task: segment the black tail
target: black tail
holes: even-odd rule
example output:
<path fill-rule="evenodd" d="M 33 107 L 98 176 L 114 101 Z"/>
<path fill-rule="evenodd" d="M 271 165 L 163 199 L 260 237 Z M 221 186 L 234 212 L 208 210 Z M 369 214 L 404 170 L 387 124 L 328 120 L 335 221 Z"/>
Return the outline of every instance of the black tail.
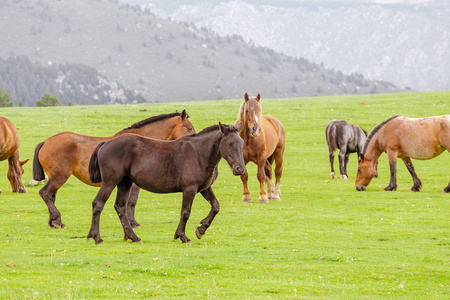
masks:
<path fill-rule="evenodd" d="M 101 142 L 101 143 L 97 145 L 91 156 L 91 158 L 89 164 L 89 175 L 90 181 L 94 183 L 98 183 L 102 181 L 98 161 L 98 152 L 100 148 L 105 142 Z"/>
<path fill-rule="evenodd" d="M 35 151 L 33 162 L 33 179 L 37 181 L 41 181 L 45 179 L 45 174 L 42 166 L 40 162 L 38 157 L 40 149 L 41 149 L 44 144 L 44 142 L 41 142 L 36 146 Z"/>

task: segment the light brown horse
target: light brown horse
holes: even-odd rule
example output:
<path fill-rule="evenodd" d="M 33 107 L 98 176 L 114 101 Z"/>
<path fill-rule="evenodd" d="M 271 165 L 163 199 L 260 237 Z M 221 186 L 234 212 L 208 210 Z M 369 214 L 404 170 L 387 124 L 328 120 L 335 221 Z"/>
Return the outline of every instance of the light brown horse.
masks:
<path fill-rule="evenodd" d="M 268 203 L 268 200 L 279 201 L 281 197 L 280 184 L 282 173 L 283 154 L 285 147 L 285 132 L 283 126 L 275 117 L 268 115 L 262 115 L 262 110 L 260 102 L 261 97 L 259 93 L 256 97 L 250 97 L 245 93 L 244 101 L 241 105 L 236 124 L 243 123 L 243 127 L 240 132 L 240 136 L 244 141 L 243 155 L 245 164 L 252 160 L 257 166 L 257 175 L 260 185 L 260 190 L 259 203 Z M 247 184 L 248 176 L 247 170 L 240 176 L 243 183 L 243 202 L 252 203 L 250 192 Z M 275 171 L 276 183 L 274 184 L 272 180 L 272 165 L 275 161 Z M 268 187 L 268 193 L 266 194 L 264 186 L 265 181 Z"/>
<path fill-rule="evenodd" d="M 100 186 L 100 183 L 92 183 L 89 178 L 88 167 L 92 152 L 100 142 L 104 142 L 126 133 L 131 133 L 161 140 L 173 140 L 183 136 L 195 133 L 195 129 L 188 119 L 188 115 L 184 109 L 182 113 L 175 113 L 156 116 L 143 120 L 109 137 L 99 137 L 87 136 L 71 132 L 64 132 L 56 134 L 48 138 L 36 147 L 33 165 L 33 180 L 40 181 L 45 178 L 44 170 L 48 177 L 48 183 L 38 192 L 48 207 L 49 213 L 49 226 L 57 228 L 64 228 L 65 226 L 61 220 L 61 215 L 55 205 L 55 197 L 58 190 L 67 180 L 72 174 L 86 184 L 93 186 Z M 127 205 L 127 215 L 133 227 L 140 227 L 134 217 L 134 212 L 139 191 L 138 187 L 134 186 L 131 192 Z"/>
<path fill-rule="evenodd" d="M 394 116 L 382 122 L 376 126 L 368 136 L 358 168 L 355 184 L 357 190 L 362 191 L 366 189 L 371 180 L 376 175 L 376 161 L 383 152 L 387 154 L 390 166 L 390 184 L 384 189 L 388 191 L 396 190 L 397 186 L 396 179 L 396 164 L 397 158 L 401 158 L 405 164 L 413 179 L 412 191 L 418 192 L 422 184 L 415 171 L 410 158 L 424 160 L 431 159 L 439 155 L 446 150 L 450 151 L 450 115 L 421 118 L 410 118 L 399 116 Z M 450 192 L 450 182 L 443 192 L 447 193 Z"/>
<path fill-rule="evenodd" d="M 12 192 L 27 193 L 27 191 L 23 184 L 21 177 L 24 172 L 23 165 L 29 160 L 21 161 L 19 159 L 19 138 L 18 133 L 15 127 L 9 120 L 5 118 L 0 116 L 0 161 L 8 159 L 9 168 L 7 173 L 7 177 L 10 182 L 12 188 Z"/>

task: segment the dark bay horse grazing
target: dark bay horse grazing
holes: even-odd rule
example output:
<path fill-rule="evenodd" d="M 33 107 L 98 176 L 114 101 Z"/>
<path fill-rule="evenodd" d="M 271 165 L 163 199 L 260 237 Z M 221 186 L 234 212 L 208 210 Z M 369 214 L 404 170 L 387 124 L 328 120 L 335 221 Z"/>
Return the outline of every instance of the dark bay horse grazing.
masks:
<path fill-rule="evenodd" d="M 45 178 L 44 170 L 48 177 L 48 183 L 38 192 L 48 207 L 49 215 L 49 220 L 48 224 L 52 227 L 61 228 L 65 227 L 61 220 L 61 215 L 55 205 L 55 197 L 58 190 L 67 180 L 72 174 L 84 183 L 93 186 L 100 186 L 100 184 L 91 182 L 89 178 L 89 172 L 88 168 L 91 155 L 97 145 L 101 142 L 107 141 L 124 134 L 130 133 L 163 140 L 172 140 L 187 135 L 196 133 L 191 123 L 188 119 L 188 115 L 184 109 L 182 113 L 163 114 L 146 119 L 136 123 L 131 126 L 120 131 L 114 135 L 109 137 L 99 137 L 87 136 L 71 132 L 64 132 L 56 134 L 48 138 L 36 147 L 33 165 L 33 179 L 39 181 Z M 127 212 L 133 227 L 140 227 L 134 217 L 134 210 L 140 188 L 134 187 L 130 195 Z"/>
<path fill-rule="evenodd" d="M 29 160 L 21 161 L 19 159 L 19 138 L 18 133 L 14 125 L 9 120 L 5 118 L 0 116 L 0 161 L 8 159 L 9 168 L 7 173 L 7 177 L 10 182 L 12 188 L 12 192 L 27 193 L 27 191 L 24 186 L 21 178 L 24 172 L 22 165 L 23 166 Z"/>
<path fill-rule="evenodd" d="M 358 170 L 355 185 L 357 190 L 361 191 L 365 190 L 376 172 L 375 168 L 378 157 L 384 152 L 387 154 L 390 166 L 390 183 L 384 190 L 389 191 L 396 190 L 397 186 L 396 179 L 396 164 L 397 158 L 401 158 L 405 164 L 413 179 L 412 191 L 419 191 L 422 184 L 417 175 L 410 158 L 424 160 L 431 159 L 439 155 L 446 150 L 450 151 L 450 115 L 421 118 L 410 118 L 399 116 L 394 116 L 376 125 L 367 138 L 363 152 L 362 158 L 358 166 Z M 450 192 L 450 183 L 443 191 L 446 193 Z"/>
<path fill-rule="evenodd" d="M 146 190 L 156 193 L 168 193 L 183 192 L 180 222 L 174 236 L 175 240 L 179 238 L 184 243 L 191 241 L 185 234 L 185 227 L 188 220 L 195 195 L 199 192 L 211 204 L 211 210 L 207 217 L 200 222 L 201 226 L 196 229 L 196 235 L 200 239 L 219 211 L 219 204 L 212 189 L 212 185 L 218 175 L 218 164 L 222 157 L 226 160 L 232 169 L 234 175 L 239 175 L 244 172 L 245 166 L 242 155 L 243 142 L 238 133 L 240 128 L 224 125 L 220 124 L 205 129 L 197 134 L 184 137 L 174 141 L 161 141 L 130 134 L 123 135 L 111 141 L 99 144 L 93 153 L 89 165 L 90 181 L 95 182 L 101 182 L 101 187 L 92 204 L 93 208 L 93 215 L 91 228 L 87 237 L 94 239 L 97 244 L 102 242 L 99 231 L 100 214 L 113 189 L 117 186 L 117 194 L 114 206 L 122 223 L 124 234 L 124 240 L 130 239 L 134 242 L 141 242 L 134 232 L 126 214 L 126 199 L 133 183 Z"/>
<path fill-rule="evenodd" d="M 252 160 L 257 166 L 257 178 L 260 184 L 260 190 L 259 203 L 268 203 L 268 200 L 279 201 L 281 197 L 280 184 L 282 173 L 283 154 L 285 147 L 285 132 L 283 126 L 275 117 L 268 115 L 262 115 L 262 109 L 260 103 L 261 97 L 259 93 L 256 97 L 250 97 L 245 93 L 244 101 L 241 105 L 236 124 L 243 123 L 243 127 L 240 132 L 240 136 L 244 141 L 243 155 L 245 164 Z M 252 199 L 247 185 L 248 179 L 248 174 L 246 170 L 241 176 L 243 184 L 243 202 L 251 203 Z M 275 171 L 276 183 L 274 184 L 272 180 L 272 165 L 275 161 Z M 268 188 L 268 193 L 266 194 L 264 187 L 266 181 Z"/>
<path fill-rule="evenodd" d="M 336 178 L 334 170 L 334 153 L 336 149 L 339 149 L 339 167 L 341 178 L 346 179 L 348 178 L 347 170 L 347 166 L 349 159 L 349 153 L 357 153 L 359 159 L 363 149 L 367 136 L 366 132 L 356 125 L 351 124 L 345 120 L 331 120 L 326 127 L 326 139 L 329 151 L 329 158 L 331 166 L 331 178 L 334 179 Z"/>

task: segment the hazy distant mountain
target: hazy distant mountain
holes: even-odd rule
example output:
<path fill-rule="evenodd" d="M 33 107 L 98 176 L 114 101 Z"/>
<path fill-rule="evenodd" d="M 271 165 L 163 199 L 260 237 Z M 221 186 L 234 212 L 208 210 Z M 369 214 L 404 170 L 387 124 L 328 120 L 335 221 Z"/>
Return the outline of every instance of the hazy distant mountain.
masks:
<path fill-rule="evenodd" d="M 246 41 L 251 41 L 256 45 L 261 45 L 292 56 L 304 58 L 316 63 L 323 63 L 326 67 L 338 69 L 345 73 L 358 72 L 371 79 L 386 80 L 402 87 L 408 86 L 416 90 L 450 90 L 450 1 L 446 0 L 303 0 L 240 0 L 229 1 L 187 0 L 170 1 L 160 0 L 120 0 L 141 4 L 148 3 L 148 7 L 155 13 L 169 17 L 174 20 L 193 23 L 199 27 L 206 27 L 221 35 L 232 34 L 241 34 Z"/>
<path fill-rule="evenodd" d="M 141 94 L 150 102 L 209 100 L 229 98 L 242 98 L 245 92 L 252 94 L 260 93 L 266 98 L 309 96 L 319 95 L 380 93 L 402 91 L 386 81 L 371 81 L 356 73 L 346 74 L 334 69 L 327 69 L 303 59 L 282 55 L 270 49 L 259 46 L 254 46 L 235 35 L 219 36 L 204 28 L 198 29 L 192 26 L 159 17 L 137 6 L 119 6 L 117 0 L 78 0 L 74 1 L 34 0 L 2 0 L 0 4 L 1 19 L 0 34 L 3 42 L 0 48 L 0 58 L 25 56 L 33 63 L 37 62 L 44 66 L 65 64 L 69 67 L 84 65 L 96 70 L 110 82 L 116 83 L 137 96 L 133 101 L 142 102 Z M 83 90 L 87 84 L 72 80 L 72 87 Z M 91 76 L 94 85 L 99 84 L 98 76 Z M 21 81 L 16 78 L 9 78 L 9 82 Z M 61 93 L 62 102 L 68 102 Z M 71 102 L 78 103 L 77 99 L 70 99 Z M 22 103 L 33 103 L 33 99 Z M 34 87 L 25 83 L 26 88 Z M 50 75 L 46 80 L 52 80 Z"/>

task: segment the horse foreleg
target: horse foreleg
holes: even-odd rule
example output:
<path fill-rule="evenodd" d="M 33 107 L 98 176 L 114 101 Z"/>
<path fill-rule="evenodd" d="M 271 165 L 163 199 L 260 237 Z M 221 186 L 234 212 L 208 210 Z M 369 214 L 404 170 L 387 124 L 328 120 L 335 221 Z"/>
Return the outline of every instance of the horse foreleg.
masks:
<path fill-rule="evenodd" d="M 61 215 L 59 211 L 55 205 L 56 198 L 56 194 L 59 188 L 64 184 L 67 179 L 63 180 L 55 180 L 50 178 L 45 186 L 41 190 L 40 188 L 39 194 L 44 201 L 48 208 L 49 214 L 49 219 L 48 224 L 50 227 L 54 227 L 58 229 L 64 229 L 66 225 L 62 224 Z"/>
<path fill-rule="evenodd" d="M 185 231 L 186 224 L 189 218 L 193 201 L 197 192 L 197 187 L 190 187 L 192 188 L 187 188 L 183 190 L 183 196 L 181 212 L 180 217 L 180 221 L 174 236 L 174 240 L 179 238 L 183 243 L 188 243 L 192 241 L 186 236 Z"/>
<path fill-rule="evenodd" d="M 115 187 L 114 185 L 107 186 L 107 185 L 103 183 L 92 203 L 92 221 L 90 230 L 86 239 L 93 238 L 96 244 L 103 243 L 103 241 L 100 236 L 99 229 L 100 216 L 104 206 L 106 202 L 110 196 L 112 192 Z"/>
<path fill-rule="evenodd" d="M 242 202 L 247 203 L 252 203 L 252 200 L 250 192 L 248 186 L 248 175 L 247 168 L 245 171 L 240 177 L 243 184 L 243 195 Z"/>
<path fill-rule="evenodd" d="M 200 222 L 201 226 L 197 227 L 196 231 L 196 235 L 199 240 L 204 234 L 205 234 L 206 230 L 211 224 L 214 218 L 217 214 L 219 212 L 220 206 L 218 201 L 211 187 L 208 188 L 208 189 L 202 192 L 201 193 L 204 198 L 211 204 L 211 209 L 207 217 Z"/>
<path fill-rule="evenodd" d="M 265 163 L 265 160 L 261 161 L 263 162 L 258 162 L 257 169 L 257 178 L 260 184 L 260 192 L 259 197 L 258 199 L 260 204 L 266 204 L 268 203 L 268 199 L 265 190 L 265 185 L 264 187 L 265 179 L 266 179 L 264 167 Z"/>
<path fill-rule="evenodd" d="M 415 192 L 419 192 L 422 185 L 422 184 L 416 173 L 411 160 L 408 156 L 407 158 L 402 158 L 402 159 L 411 175 L 413 179 L 413 185 L 411 189 L 411 191 Z"/>
<path fill-rule="evenodd" d="M 127 216 L 127 204 L 130 193 L 130 189 L 132 188 L 133 183 L 129 177 L 125 176 L 117 186 L 117 194 L 115 202 L 114 207 L 118 215 L 122 225 L 124 233 L 124 241 L 131 240 L 134 242 L 141 242 L 141 240 L 134 232 Z"/>
<path fill-rule="evenodd" d="M 135 220 L 135 206 L 136 206 L 140 189 L 137 185 L 133 184 L 130 191 L 127 203 L 127 216 L 132 228 L 140 228 L 140 224 Z"/>
<path fill-rule="evenodd" d="M 396 165 L 397 157 L 396 152 L 391 152 L 387 153 L 389 161 L 390 169 L 390 182 L 388 186 L 383 190 L 387 191 L 392 191 L 397 189 L 396 176 Z"/>
<path fill-rule="evenodd" d="M 345 160 L 347 155 L 345 150 L 347 146 L 345 145 L 341 147 L 339 154 L 339 162 L 340 174 L 342 179 L 347 179 L 348 177 L 346 173 L 346 169 L 345 167 L 346 165 Z"/>

